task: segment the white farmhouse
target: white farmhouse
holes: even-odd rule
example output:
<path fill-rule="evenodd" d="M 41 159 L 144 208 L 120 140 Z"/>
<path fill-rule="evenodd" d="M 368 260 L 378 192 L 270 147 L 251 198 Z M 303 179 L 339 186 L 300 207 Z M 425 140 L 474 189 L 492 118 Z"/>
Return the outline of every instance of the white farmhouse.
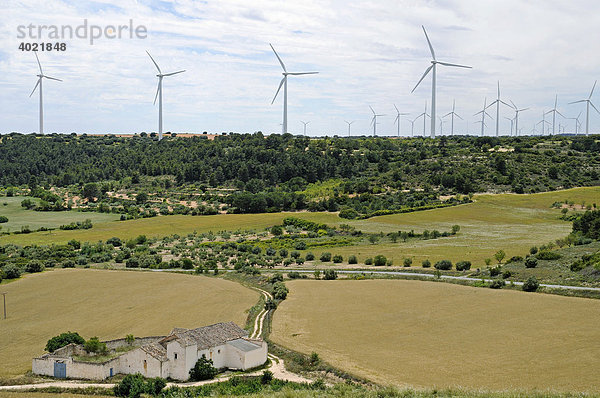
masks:
<path fill-rule="evenodd" d="M 82 346 L 73 344 L 33 359 L 32 373 L 60 378 L 103 379 L 118 374 L 132 374 L 139 373 L 147 377 L 160 377 L 186 381 L 189 377 L 189 372 L 203 355 L 212 360 L 216 368 L 224 368 L 245 370 L 259 366 L 267 361 L 267 343 L 259 339 L 249 339 L 247 332 L 232 322 L 216 324 L 194 329 L 174 328 L 168 336 L 137 338 L 132 348 L 124 339 L 106 341 L 108 350 L 115 354 L 103 362 L 93 362 L 84 360 L 85 352 Z"/>

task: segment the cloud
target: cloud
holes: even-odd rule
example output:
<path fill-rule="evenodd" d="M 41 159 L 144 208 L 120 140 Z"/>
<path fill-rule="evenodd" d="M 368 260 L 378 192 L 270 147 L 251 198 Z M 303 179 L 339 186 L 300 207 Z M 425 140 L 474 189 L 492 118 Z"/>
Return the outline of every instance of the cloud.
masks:
<path fill-rule="evenodd" d="M 589 0 L 566 4 L 559 1 L 480 0 L 444 1 L 391 0 L 373 1 L 310 0 L 294 2 L 228 0 L 212 1 L 177 0 L 170 2 L 151 0 L 54 1 L 32 0 L 27 2 L 7 0 L 0 7 L 0 83 L 4 91 L 0 99 L 0 131 L 34 131 L 37 127 L 37 98 L 28 96 L 35 83 L 37 66 L 33 54 L 19 51 L 15 28 L 22 24 L 81 24 L 84 19 L 101 26 L 128 23 L 129 19 L 148 28 L 148 39 L 99 40 L 93 47 L 84 40 L 67 40 L 68 51 L 39 53 L 45 72 L 65 80 L 44 85 L 46 131 L 131 132 L 156 130 L 157 110 L 152 104 L 157 85 L 156 71 L 144 50 L 149 50 L 165 72 L 184 69 L 188 72 L 164 80 L 165 129 L 176 131 L 278 131 L 281 120 L 281 98 L 269 105 L 281 78 L 281 69 L 268 44 L 274 45 L 290 71 L 318 70 L 320 75 L 289 78 L 289 125 L 291 132 L 301 132 L 300 120 L 311 119 L 310 134 L 343 134 L 348 130 L 343 120 L 358 120 L 352 127 L 354 133 L 370 133 L 370 106 L 390 116 L 379 119 L 378 133 L 394 134 L 394 103 L 413 118 L 421 113 L 425 101 L 430 101 L 430 78 L 426 78 L 413 94 L 409 94 L 431 60 L 421 25 L 425 25 L 439 60 L 474 66 L 472 70 L 438 67 L 438 115 L 447 114 L 455 98 L 457 111 L 465 120 L 456 129 L 475 131 L 473 114 L 480 110 L 484 97 L 495 98 L 496 82 L 500 80 L 504 100 L 513 99 L 518 105 L 532 108 L 519 117 L 525 134 L 553 104 L 555 92 L 559 94 L 559 109 L 567 116 L 576 116 L 582 106 L 566 105 L 568 101 L 587 97 L 599 70 L 600 56 L 596 51 L 596 27 L 600 23 L 599 3 Z M 592 126 L 599 131 L 600 117 L 593 115 Z M 502 130 L 510 129 L 509 121 L 501 119 Z M 409 132 L 411 124 L 404 120 L 402 129 Z M 513 115 L 506 108 L 500 117 Z"/>

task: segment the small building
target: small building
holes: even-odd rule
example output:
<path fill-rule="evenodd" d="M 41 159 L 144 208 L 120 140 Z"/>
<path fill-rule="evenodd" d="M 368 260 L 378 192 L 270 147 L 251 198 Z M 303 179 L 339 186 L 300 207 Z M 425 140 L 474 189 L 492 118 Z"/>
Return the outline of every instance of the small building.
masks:
<path fill-rule="evenodd" d="M 212 360 L 215 367 L 244 370 L 260 366 L 267 361 L 267 343 L 260 339 L 250 339 L 247 332 L 232 322 L 228 322 L 192 329 L 174 328 L 168 336 L 137 338 L 131 344 L 122 339 L 105 342 L 110 353 L 104 361 L 86 360 L 83 345 L 70 344 L 53 352 L 33 359 L 32 370 L 34 374 L 53 376 L 58 378 L 103 379 L 118 374 L 132 374 L 139 373 L 146 377 L 160 377 L 186 381 L 189 377 L 189 372 L 203 355 Z"/>

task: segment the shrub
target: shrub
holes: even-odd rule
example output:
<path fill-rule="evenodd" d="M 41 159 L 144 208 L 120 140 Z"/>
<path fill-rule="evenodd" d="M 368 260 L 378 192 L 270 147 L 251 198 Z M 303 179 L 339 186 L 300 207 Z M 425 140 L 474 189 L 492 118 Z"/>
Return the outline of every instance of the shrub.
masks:
<path fill-rule="evenodd" d="M 507 264 L 517 262 L 523 261 L 523 257 L 521 256 L 513 256 L 506 262 Z"/>
<path fill-rule="evenodd" d="M 403 261 L 403 266 L 406 267 L 411 267 L 413 262 L 412 258 L 404 258 Z"/>
<path fill-rule="evenodd" d="M 284 258 L 288 256 L 288 250 L 284 248 L 279 250 L 279 255 Z"/>
<path fill-rule="evenodd" d="M 25 268 L 26 272 L 33 273 L 42 272 L 45 268 L 41 261 L 37 260 L 32 260 L 27 264 Z"/>
<path fill-rule="evenodd" d="M 271 234 L 272 234 L 275 236 L 279 236 L 283 234 L 283 228 L 277 224 L 270 229 Z"/>
<path fill-rule="evenodd" d="M 122 242 L 120 238 L 116 237 L 110 237 L 106 242 L 106 243 L 111 245 L 114 247 L 118 247 L 122 246 Z"/>
<path fill-rule="evenodd" d="M 217 369 L 213 365 L 213 361 L 209 359 L 203 354 L 201 358 L 197 361 L 195 365 L 190 371 L 190 379 L 193 381 L 199 381 L 213 379 L 216 375 L 218 373 Z"/>
<path fill-rule="evenodd" d="M 3 269 L 4 277 L 6 279 L 16 279 L 20 277 L 22 272 L 20 268 L 16 267 L 15 265 L 9 264 L 10 265 L 6 265 Z"/>
<path fill-rule="evenodd" d="M 501 271 L 501 267 L 499 266 L 495 266 L 497 267 L 492 267 L 489 269 L 490 273 L 490 276 L 493 277 L 500 275 Z"/>
<path fill-rule="evenodd" d="M 278 300 L 285 300 L 289 291 L 288 289 L 283 282 L 276 282 L 273 286 L 273 297 Z"/>
<path fill-rule="evenodd" d="M 86 341 L 76 332 L 66 332 L 54 337 L 49 339 L 45 347 L 45 350 L 51 353 L 58 349 L 63 347 L 71 343 L 78 344 L 82 344 Z"/>
<path fill-rule="evenodd" d="M 495 259 L 497 260 L 498 264 L 502 263 L 502 262 L 506 255 L 504 251 L 502 250 L 498 250 L 494 255 Z"/>
<path fill-rule="evenodd" d="M 72 260 L 66 260 L 61 263 L 62 268 L 75 268 L 76 263 Z"/>
<path fill-rule="evenodd" d="M 0 216 L 0 223 L 6 223 L 10 220 L 5 216 Z"/>
<path fill-rule="evenodd" d="M 327 262 L 331 261 L 332 256 L 331 253 L 327 252 L 323 252 L 320 257 L 320 260 L 323 262 Z"/>
<path fill-rule="evenodd" d="M 536 255 L 534 254 L 538 253 L 538 249 L 537 246 L 534 246 L 530 248 L 529 253 L 532 255 Z"/>
<path fill-rule="evenodd" d="M 340 255 L 334 255 L 333 258 L 333 263 L 337 263 L 336 264 L 344 262 L 343 261 L 343 257 Z"/>
<path fill-rule="evenodd" d="M 347 207 L 340 210 L 339 215 L 340 218 L 350 219 L 354 219 L 358 217 L 358 212 L 352 208 L 348 207 Z"/>
<path fill-rule="evenodd" d="M 385 266 L 387 262 L 387 258 L 385 256 L 381 255 L 378 255 L 374 257 L 373 265 L 376 266 Z"/>
<path fill-rule="evenodd" d="M 140 373 L 136 374 L 131 374 L 127 375 L 117 384 L 113 388 L 114 395 L 119 397 L 134 398 L 138 398 L 143 394 L 149 394 L 153 396 L 158 396 L 166 385 L 166 381 L 164 379 L 160 378 L 145 379 Z"/>
<path fill-rule="evenodd" d="M 107 348 L 105 343 L 101 342 L 98 338 L 99 337 L 93 337 L 86 341 L 85 340 L 84 347 L 85 351 L 89 353 L 94 353 L 103 354 L 107 352 Z"/>
<path fill-rule="evenodd" d="M 427 259 L 422 261 L 422 266 L 423 268 L 427 268 L 431 267 L 431 263 L 430 260 Z"/>
<path fill-rule="evenodd" d="M 458 225 L 453 225 L 451 230 L 451 234 L 454 235 L 456 235 L 460 230 L 460 226 Z"/>
<path fill-rule="evenodd" d="M 392 259 L 388 259 L 386 262 L 386 266 L 388 266 L 388 267 L 393 265 L 393 261 Z"/>
<path fill-rule="evenodd" d="M 457 271 L 463 271 L 470 270 L 471 266 L 471 262 L 469 261 L 460 261 L 456 263 L 455 267 Z"/>
<path fill-rule="evenodd" d="M 313 261 L 315 258 L 314 254 L 312 252 L 308 252 L 305 257 L 305 260 L 308 261 Z"/>
<path fill-rule="evenodd" d="M 436 262 L 434 266 L 436 269 L 441 270 L 448 270 L 452 269 L 452 262 L 449 260 L 441 260 L 437 262 Z"/>
<path fill-rule="evenodd" d="M 273 379 L 273 374 L 271 371 L 267 370 L 265 370 L 261 375 L 261 384 L 269 384 Z"/>
<path fill-rule="evenodd" d="M 528 292 L 532 292 L 537 291 L 538 287 L 539 289 L 539 284 L 537 280 L 534 276 L 527 278 L 522 287 L 522 290 Z"/>
<path fill-rule="evenodd" d="M 495 279 L 490 283 L 489 287 L 493 289 L 500 289 L 505 286 L 506 282 L 502 279 Z"/>
<path fill-rule="evenodd" d="M 503 279 L 507 279 L 511 277 L 512 275 L 511 271 L 507 270 L 505 270 L 504 272 L 503 270 L 502 277 Z"/>
<path fill-rule="evenodd" d="M 294 248 L 297 250 L 304 250 L 308 247 L 307 246 L 306 242 L 302 241 L 299 241 L 295 243 Z"/>
<path fill-rule="evenodd" d="M 357 264 L 358 262 L 357 257 L 355 255 L 351 255 L 350 257 L 349 255 L 348 262 L 350 264 Z"/>
<path fill-rule="evenodd" d="M 562 257 L 559 253 L 552 251 L 547 250 L 543 251 L 540 251 L 537 255 L 536 257 L 540 260 L 556 260 L 561 258 Z"/>
<path fill-rule="evenodd" d="M 319 280 L 321 276 L 321 274 L 320 270 L 316 269 L 315 271 L 314 269 L 314 278 L 317 280 Z"/>
<path fill-rule="evenodd" d="M 525 261 L 525 267 L 528 268 L 534 268 L 537 266 L 538 262 L 537 258 L 533 257 L 528 257 Z"/>
<path fill-rule="evenodd" d="M 365 261 L 365 265 L 372 265 L 373 263 L 373 259 L 371 258 L 367 258 Z"/>
<path fill-rule="evenodd" d="M 297 279 L 301 278 L 301 277 L 300 273 L 296 271 L 292 271 L 287 274 L 290 279 Z"/>
<path fill-rule="evenodd" d="M 333 280 L 337 279 L 337 273 L 336 271 L 331 269 L 328 269 L 324 271 L 324 279 L 327 280 Z"/>
<path fill-rule="evenodd" d="M 81 245 L 81 244 L 78 240 L 72 239 L 67 244 L 73 248 L 75 250 L 76 250 L 80 249 Z"/>
<path fill-rule="evenodd" d="M 299 252 L 295 250 L 291 252 L 290 255 L 291 258 L 296 259 L 300 257 L 300 252 Z"/>

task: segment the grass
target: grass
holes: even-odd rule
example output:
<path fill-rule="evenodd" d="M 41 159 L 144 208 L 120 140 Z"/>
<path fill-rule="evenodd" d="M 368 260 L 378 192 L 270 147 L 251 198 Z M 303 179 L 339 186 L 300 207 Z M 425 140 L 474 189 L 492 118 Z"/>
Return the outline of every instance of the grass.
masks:
<path fill-rule="evenodd" d="M 63 392 L 58 393 L 42 392 L 35 392 L 31 391 L 21 392 L 16 392 L 0 391 L 0 398 L 54 398 L 58 397 L 65 398 L 89 398 L 90 396 L 97 397 L 108 397 L 112 395 L 84 394 L 73 393 Z"/>
<path fill-rule="evenodd" d="M 600 309 L 600 301 L 512 291 L 500 291 L 431 282 L 398 280 L 330 281 L 299 280 L 287 282 L 290 292 L 287 299 L 280 304 L 274 317 L 271 338 L 276 343 L 307 354 L 315 352 L 328 363 L 350 373 L 384 384 L 422 388 L 457 388 L 497 390 L 580 391 L 600 392 L 600 363 L 596 360 L 600 354 L 597 314 Z"/>
<path fill-rule="evenodd" d="M 420 265 L 422 260 L 429 259 L 433 262 L 443 259 L 454 261 L 471 260 L 474 268 L 483 267 L 485 258 L 493 258 L 494 253 L 502 248 L 506 253 L 507 259 L 516 255 L 525 255 L 531 246 L 544 244 L 567 235 L 571 230 L 571 223 L 559 219 L 560 211 L 550 207 L 554 202 L 568 199 L 578 203 L 594 203 L 600 196 L 600 187 L 587 187 L 528 195 L 503 194 L 499 195 L 478 195 L 474 203 L 432 210 L 375 217 L 364 220 L 347 220 L 339 218 L 336 213 L 308 213 L 231 214 L 208 216 L 173 216 L 96 224 L 91 230 L 68 231 L 55 231 L 0 237 L 0 243 L 35 244 L 64 243 L 74 238 L 83 241 L 105 240 L 113 236 L 132 238 L 142 233 L 151 236 L 163 236 L 176 233 L 182 235 L 195 231 L 202 232 L 228 230 L 260 230 L 282 222 L 283 218 L 290 215 L 331 225 L 349 224 L 365 232 L 381 232 L 386 233 L 400 230 L 421 232 L 426 229 L 430 230 L 449 231 L 454 224 L 461 225 L 461 231 L 456 236 L 431 240 L 412 240 L 406 243 L 391 243 L 388 239 L 373 245 L 367 242 L 357 245 L 340 247 L 311 249 L 318 256 L 325 251 L 343 255 L 344 260 L 354 253 L 362 264 L 366 258 L 381 254 L 393 260 L 395 266 L 400 266 L 404 257 L 411 257 L 415 266 Z"/>
<path fill-rule="evenodd" d="M 10 220 L 6 223 L 0 224 L 2 228 L 1 232 L 11 232 L 20 231 L 22 226 L 29 226 L 31 230 L 36 230 L 42 227 L 51 228 L 57 228 L 61 225 L 68 224 L 72 222 L 83 221 L 86 219 L 90 219 L 94 225 L 98 223 L 102 223 L 110 221 L 118 220 L 120 216 L 115 214 L 109 214 L 93 212 L 66 211 L 58 212 L 42 212 L 31 210 L 27 210 L 20 205 L 21 201 L 28 198 L 39 203 L 39 199 L 30 197 L 20 196 L 14 197 L 0 197 L 0 215 L 5 216 Z"/>
<path fill-rule="evenodd" d="M 2 346 L 0 353 L 0 377 L 10 377 L 22 374 L 31 369 L 31 359 L 41 354 L 48 339 L 63 332 L 76 330 L 86 339 L 96 335 L 102 340 L 122 338 L 128 334 L 139 336 L 166 335 L 174 327 L 192 328 L 225 321 L 233 321 L 242 326 L 245 322 L 247 309 L 257 302 L 259 294 L 236 283 L 215 278 L 168 273 L 70 269 L 64 269 L 30 275 L 15 282 L 2 286 L 2 292 L 6 292 L 8 319 L 0 321 L 0 339 Z"/>

